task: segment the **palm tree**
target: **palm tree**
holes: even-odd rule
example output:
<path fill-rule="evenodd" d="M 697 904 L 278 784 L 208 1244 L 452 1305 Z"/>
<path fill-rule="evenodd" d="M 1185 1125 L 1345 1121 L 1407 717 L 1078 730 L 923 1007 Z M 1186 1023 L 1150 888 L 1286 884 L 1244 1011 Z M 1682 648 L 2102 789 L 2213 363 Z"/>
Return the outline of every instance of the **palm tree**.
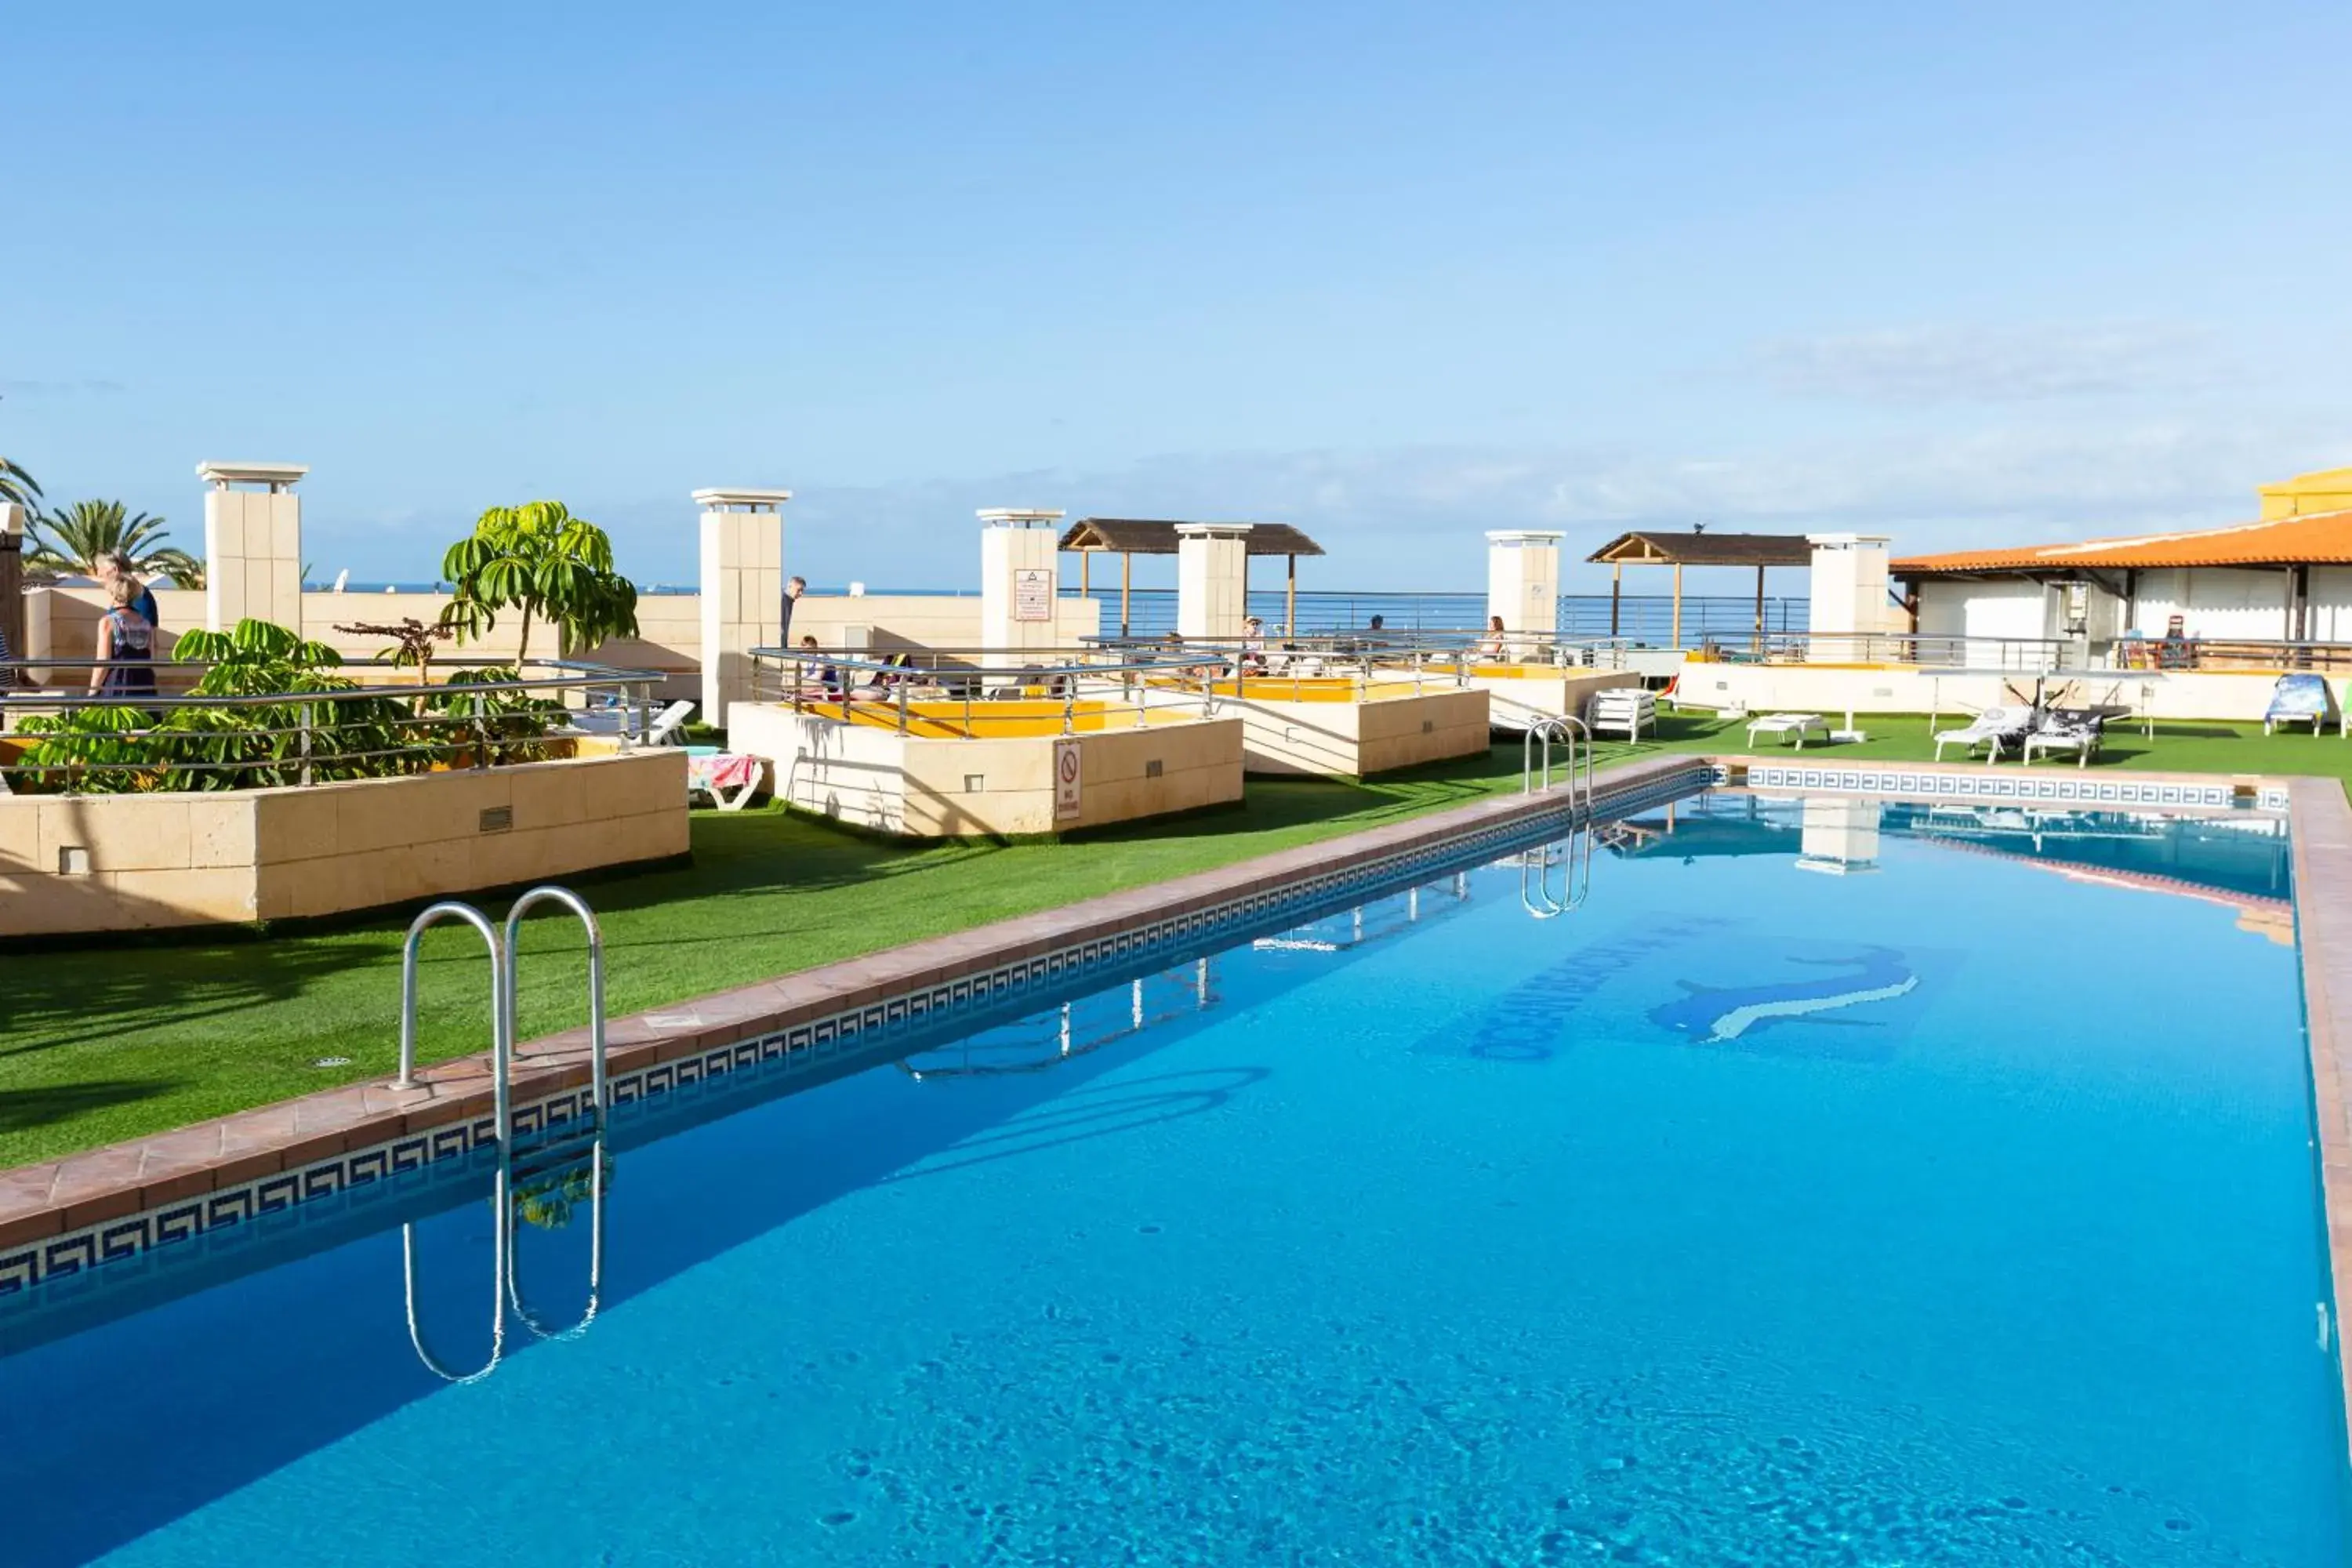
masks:
<path fill-rule="evenodd" d="M 13 502 L 26 507 L 28 511 L 37 511 L 38 499 L 43 495 L 40 487 L 28 473 L 5 457 L 0 457 L 0 502 Z"/>
<path fill-rule="evenodd" d="M 83 500 L 58 511 L 36 515 L 30 524 L 30 540 L 35 547 L 24 562 L 28 572 L 93 574 L 99 557 L 118 551 L 129 555 L 139 575 L 164 575 L 181 588 L 202 588 L 205 584 L 203 562 L 183 551 L 163 544 L 167 536 L 163 518 L 142 513 L 129 514 L 121 500 Z"/>

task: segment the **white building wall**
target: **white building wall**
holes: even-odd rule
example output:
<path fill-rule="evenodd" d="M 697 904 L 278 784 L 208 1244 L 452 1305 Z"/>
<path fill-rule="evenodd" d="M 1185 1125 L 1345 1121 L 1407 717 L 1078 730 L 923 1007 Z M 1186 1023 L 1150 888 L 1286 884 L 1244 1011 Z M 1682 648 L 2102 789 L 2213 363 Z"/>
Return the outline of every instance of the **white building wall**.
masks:
<path fill-rule="evenodd" d="M 2352 642 L 2352 566 L 2315 566 L 2309 569 L 2307 637 L 2311 641 Z"/>
<path fill-rule="evenodd" d="M 2138 575 L 2134 628 L 2145 637 L 2162 637 L 2170 615 L 2183 615 L 2186 633 L 2193 638 L 2273 640 L 2289 637 L 2290 578 L 2285 569 L 2182 568 L 2142 571 Z"/>
<path fill-rule="evenodd" d="M 2028 581 L 1991 580 L 1969 584 L 1958 631 L 1971 639 L 2042 639 L 2052 636 L 2051 592 L 2042 584 Z"/>

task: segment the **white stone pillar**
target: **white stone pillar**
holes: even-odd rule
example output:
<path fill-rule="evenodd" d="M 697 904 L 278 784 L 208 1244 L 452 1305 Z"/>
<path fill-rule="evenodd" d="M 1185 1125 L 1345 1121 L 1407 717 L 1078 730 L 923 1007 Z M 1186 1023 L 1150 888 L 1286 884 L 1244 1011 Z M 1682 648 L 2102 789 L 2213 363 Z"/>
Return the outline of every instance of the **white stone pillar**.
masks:
<path fill-rule="evenodd" d="M 701 722 L 724 726 L 728 706 L 753 696 L 752 648 L 778 646 L 783 637 L 782 605 L 783 570 L 782 504 L 792 499 L 789 489 L 705 489 L 690 492 L 699 510 L 699 586 Z"/>
<path fill-rule="evenodd" d="M 293 488 L 308 472 L 306 466 L 207 461 L 197 464 L 197 473 L 210 487 L 205 497 L 205 534 L 206 625 L 212 631 L 229 630 L 245 617 L 268 621 L 302 634 L 302 577 L 300 503 Z"/>
<path fill-rule="evenodd" d="M 1810 579 L 1811 658 L 1816 661 L 1848 662 L 1867 658 L 1900 657 L 1893 646 L 1874 647 L 1864 639 L 1895 629 L 1897 616 L 1888 597 L 1889 536 L 1853 533 L 1808 534 L 1812 550 Z"/>
<path fill-rule="evenodd" d="M 1021 509 L 982 509 L 977 514 L 982 525 L 980 646 L 990 652 L 1016 652 L 1054 648 L 1058 641 L 1056 618 L 1058 530 L 1064 511 Z"/>
<path fill-rule="evenodd" d="M 1558 623 L 1559 552 L 1563 532 L 1549 531 L 1489 531 L 1486 536 L 1489 544 L 1487 605 L 1488 617 L 1500 616 L 1506 632 L 1549 640 L 1555 636 Z"/>
<path fill-rule="evenodd" d="M 1184 637 L 1236 638 L 1244 634 L 1249 523 L 1178 523 L 1179 546 L 1178 631 Z"/>

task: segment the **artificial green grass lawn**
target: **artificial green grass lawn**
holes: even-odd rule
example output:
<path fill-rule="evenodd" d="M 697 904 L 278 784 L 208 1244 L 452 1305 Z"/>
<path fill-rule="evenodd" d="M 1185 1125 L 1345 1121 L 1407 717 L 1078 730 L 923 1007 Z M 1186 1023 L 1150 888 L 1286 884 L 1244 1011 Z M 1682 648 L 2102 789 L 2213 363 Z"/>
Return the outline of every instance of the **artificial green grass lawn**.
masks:
<path fill-rule="evenodd" d="M 775 810 L 695 815 L 691 868 L 579 879 L 606 933 L 608 1008 L 616 1016 L 914 940 L 1200 870 L 1519 787 L 1520 745 L 1514 740 L 1478 756 L 1363 784 L 1254 779 L 1244 806 L 1160 824 L 1107 830 L 1061 844 L 899 846 L 872 840 Z M 402 916 L 320 932 L 142 942 L 0 953 L 0 1166 L 43 1159 L 351 1081 L 388 1077 L 395 1065 Z M 2097 765 L 2203 772 L 2352 774 L 2352 744 L 2330 736 L 2261 736 L 2258 725 L 2184 724 L 2115 736 Z M 431 1061 L 487 1047 L 488 973 L 478 936 L 445 924 L 423 945 L 419 1058 Z M 574 921 L 535 919 L 525 931 L 519 1030 L 527 1038 L 584 1020 L 584 962 Z M 1922 760 L 1933 754 L 1924 718 L 1864 718 L 1872 740 L 1860 745 L 1805 749 L 1826 759 Z M 1744 751 L 1744 723 L 1669 715 L 1659 745 L 1676 751 Z M 1633 751 L 1604 742 L 1602 763 Z"/>

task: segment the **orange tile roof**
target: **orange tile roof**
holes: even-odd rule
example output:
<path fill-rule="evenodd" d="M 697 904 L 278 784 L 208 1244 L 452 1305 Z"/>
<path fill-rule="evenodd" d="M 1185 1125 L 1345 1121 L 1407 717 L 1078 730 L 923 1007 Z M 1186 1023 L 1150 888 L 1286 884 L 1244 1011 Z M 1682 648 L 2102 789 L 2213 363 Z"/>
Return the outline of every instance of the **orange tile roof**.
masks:
<path fill-rule="evenodd" d="M 2087 541 L 2063 544 L 1957 552 L 1902 558 L 1889 563 L 1892 574 L 1909 576 L 2009 571 L 2062 571 L 2073 568 L 2255 567 L 2320 563 L 2352 563 L 2352 510 L 2251 521 L 2214 530 Z"/>

